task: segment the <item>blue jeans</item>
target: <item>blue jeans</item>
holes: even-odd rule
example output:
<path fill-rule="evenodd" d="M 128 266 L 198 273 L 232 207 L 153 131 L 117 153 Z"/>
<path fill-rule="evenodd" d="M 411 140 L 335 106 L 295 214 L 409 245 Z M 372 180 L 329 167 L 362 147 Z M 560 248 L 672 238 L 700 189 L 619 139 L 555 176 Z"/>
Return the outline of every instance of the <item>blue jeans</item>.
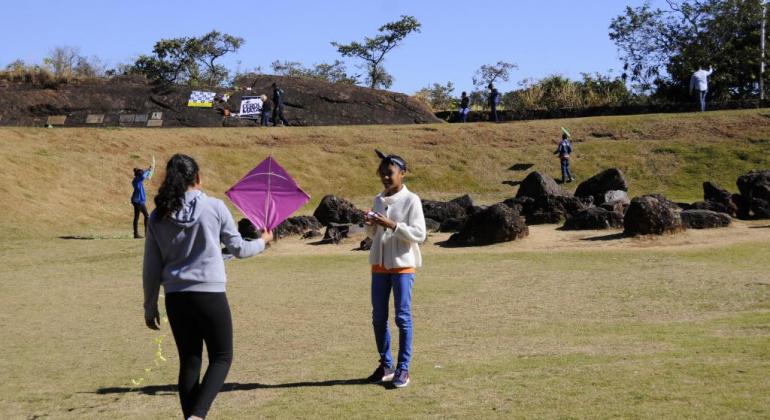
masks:
<path fill-rule="evenodd" d="M 461 122 L 466 123 L 467 121 L 468 115 L 470 110 L 468 109 L 470 108 L 460 108 L 459 115 L 460 113 L 460 118 Z"/>
<path fill-rule="evenodd" d="M 698 91 L 699 103 L 701 112 L 705 112 L 706 108 L 706 100 L 707 92 L 708 91 L 704 90 L 702 91 Z"/>
<path fill-rule="evenodd" d="M 491 105 L 490 120 L 490 121 L 499 122 L 501 122 L 500 121 L 497 110 L 497 104 L 492 103 L 494 104 Z"/>
<path fill-rule="evenodd" d="M 565 182 L 572 179 L 572 176 L 570 171 L 570 167 L 569 159 L 561 159 L 561 161 L 562 181 Z"/>
<path fill-rule="evenodd" d="M 399 330 L 399 345 L 397 369 L 408 370 L 412 354 L 413 333 L 411 307 L 412 288 L 414 281 L 414 274 L 400 274 L 372 273 L 371 292 L 373 328 L 378 352 L 380 356 L 380 362 L 389 366 L 393 366 L 393 361 L 390 349 L 390 335 L 388 323 L 389 304 L 391 288 L 393 290 L 395 313 L 395 322 Z"/>

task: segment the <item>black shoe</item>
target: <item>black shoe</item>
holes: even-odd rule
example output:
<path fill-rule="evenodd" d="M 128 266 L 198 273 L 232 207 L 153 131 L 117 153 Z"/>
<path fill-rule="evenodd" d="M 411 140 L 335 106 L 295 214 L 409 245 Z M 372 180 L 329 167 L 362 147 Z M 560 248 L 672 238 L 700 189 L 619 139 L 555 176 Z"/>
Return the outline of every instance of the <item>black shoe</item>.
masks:
<path fill-rule="evenodd" d="M 134 234 L 134 238 L 137 239 L 142 239 L 145 237 L 139 234 Z"/>
<path fill-rule="evenodd" d="M 371 383 L 375 383 L 392 381 L 394 376 L 395 370 L 393 367 L 389 367 L 381 363 L 376 370 L 367 378 L 367 381 Z"/>

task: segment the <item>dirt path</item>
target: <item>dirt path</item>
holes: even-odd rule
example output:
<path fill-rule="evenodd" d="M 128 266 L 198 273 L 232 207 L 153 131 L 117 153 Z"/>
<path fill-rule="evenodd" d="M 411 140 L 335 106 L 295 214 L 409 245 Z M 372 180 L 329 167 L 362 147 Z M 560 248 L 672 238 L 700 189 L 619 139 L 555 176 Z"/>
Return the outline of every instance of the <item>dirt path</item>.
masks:
<path fill-rule="evenodd" d="M 622 230 L 562 231 L 555 225 L 538 225 L 529 227 L 530 235 L 524 240 L 473 248 L 447 248 L 437 245 L 449 238 L 449 233 L 432 233 L 422 248 L 424 254 L 460 253 L 471 251 L 497 252 L 560 251 L 616 249 L 672 250 L 678 249 L 723 246 L 741 243 L 766 241 L 770 240 L 770 223 L 766 221 L 739 221 L 735 220 L 731 227 L 719 229 L 691 230 L 674 235 L 670 235 L 633 238 L 622 237 Z M 274 255 L 315 255 L 348 254 L 357 247 L 364 236 L 358 233 L 336 245 L 318 245 L 312 240 L 303 240 L 296 238 L 286 238 L 281 240 L 271 248 L 270 253 Z"/>

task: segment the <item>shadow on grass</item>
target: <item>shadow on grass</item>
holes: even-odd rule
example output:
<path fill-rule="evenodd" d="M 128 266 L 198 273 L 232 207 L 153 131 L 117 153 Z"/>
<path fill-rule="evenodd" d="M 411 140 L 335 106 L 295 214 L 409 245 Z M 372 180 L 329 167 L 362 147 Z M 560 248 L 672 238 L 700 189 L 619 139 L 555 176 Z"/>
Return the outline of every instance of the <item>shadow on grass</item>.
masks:
<path fill-rule="evenodd" d="M 504 181 L 502 181 L 502 185 L 503 184 L 511 186 L 516 186 L 520 185 L 522 181 L 508 180 Z"/>
<path fill-rule="evenodd" d="M 751 229 L 761 229 L 770 228 L 770 225 L 765 225 L 767 226 L 750 226 Z"/>
<path fill-rule="evenodd" d="M 617 240 L 622 239 L 626 237 L 623 233 L 624 232 L 618 232 L 620 233 L 615 233 L 604 235 L 589 237 L 584 238 L 580 239 L 583 241 L 606 241 Z"/>
<path fill-rule="evenodd" d="M 533 167 L 535 165 L 531 163 L 516 163 L 509 168 L 509 170 L 514 171 L 522 171 L 527 170 Z"/>
<path fill-rule="evenodd" d="M 312 381 L 277 384 L 247 383 L 225 383 L 220 392 L 245 391 L 264 389 L 299 388 L 312 387 L 326 387 L 352 385 L 378 385 L 386 387 L 387 384 L 370 383 L 365 377 L 360 379 L 333 380 L 321 381 Z M 168 384 L 164 385 L 151 385 L 140 387 L 104 387 L 97 389 L 94 393 L 99 395 L 122 394 L 132 393 L 148 395 L 162 395 L 175 394 L 177 391 L 177 384 Z"/>
<path fill-rule="evenodd" d="M 93 236 L 89 236 L 71 235 L 67 235 L 65 236 L 60 236 L 59 239 L 66 240 L 96 240 L 97 238 Z"/>

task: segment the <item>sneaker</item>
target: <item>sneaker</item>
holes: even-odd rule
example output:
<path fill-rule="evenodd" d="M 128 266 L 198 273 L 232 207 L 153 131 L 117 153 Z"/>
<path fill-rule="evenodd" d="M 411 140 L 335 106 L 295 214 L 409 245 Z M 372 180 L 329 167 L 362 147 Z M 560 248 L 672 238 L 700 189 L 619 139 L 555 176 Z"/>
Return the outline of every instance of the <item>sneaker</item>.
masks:
<path fill-rule="evenodd" d="M 395 372 L 392 383 L 396 388 L 402 388 L 408 385 L 410 381 L 410 377 L 408 371 L 399 369 Z"/>
<path fill-rule="evenodd" d="M 384 364 L 380 364 L 378 367 L 367 379 L 368 382 L 376 383 L 392 381 L 395 373 L 395 369 Z"/>

